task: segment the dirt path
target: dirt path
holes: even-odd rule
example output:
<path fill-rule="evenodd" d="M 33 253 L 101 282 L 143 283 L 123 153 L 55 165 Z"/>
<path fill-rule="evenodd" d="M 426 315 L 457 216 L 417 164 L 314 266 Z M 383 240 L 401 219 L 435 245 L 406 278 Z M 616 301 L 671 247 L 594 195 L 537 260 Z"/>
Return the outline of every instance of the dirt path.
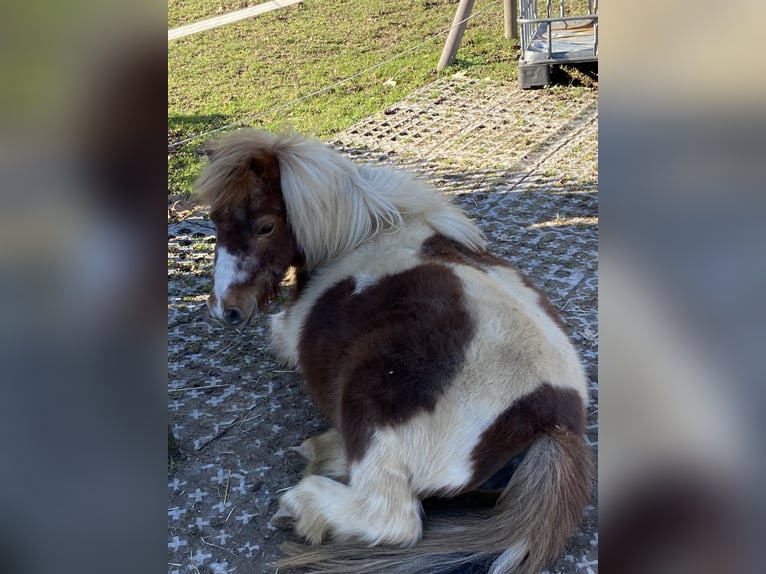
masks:
<path fill-rule="evenodd" d="M 336 136 L 329 142 L 360 162 L 392 164 L 417 171 L 474 217 L 486 234 L 493 250 L 516 264 L 545 290 L 560 311 L 582 356 L 592 385 L 588 438 L 597 451 L 597 182 L 597 90 L 580 88 L 522 91 L 515 85 L 472 80 L 457 76 L 433 83 L 381 113 Z M 271 525 L 269 519 L 276 510 L 279 491 L 296 483 L 299 469 L 285 451 L 326 426 L 305 395 L 298 375 L 280 369 L 267 351 L 263 318 L 234 337 L 209 320 L 202 304 L 210 287 L 209 276 L 214 238 L 212 224 L 202 216 L 169 225 L 168 254 L 169 418 L 183 451 L 169 472 L 168 541 L 168 574 L 248 574 L 275 573 L 273 563 L 285 534 Z M 591 506 L 567 553 L 550 573 L 591 574 L 597 572 L 596 508 Z"/>

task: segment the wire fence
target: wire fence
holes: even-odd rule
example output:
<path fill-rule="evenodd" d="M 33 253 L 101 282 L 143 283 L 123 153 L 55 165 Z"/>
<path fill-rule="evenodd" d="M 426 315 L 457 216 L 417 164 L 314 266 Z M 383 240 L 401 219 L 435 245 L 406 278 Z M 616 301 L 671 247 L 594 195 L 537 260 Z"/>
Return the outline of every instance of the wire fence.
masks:
<path fill-rule="evenodd" d="M 492 10 L 502 6 L 502 1 L 497 1 L 471 14 L 459 22 L 455 22 L 449 27 L 428 37 L 424 40 L 382 61 L 323 87 L 284 103 L 272 107 L 266 110 L 249 115 L 229 124 L 176 141 L 168 145 L 169 153 L 202 138 L 237 127 L 242 127 L 260 118 L 288 108 L 334 89 L 355 79 L 371 72 L 412 53 L 439 38 L 445 37 L 454 28 L 459 26 L 468 21 Z"/>

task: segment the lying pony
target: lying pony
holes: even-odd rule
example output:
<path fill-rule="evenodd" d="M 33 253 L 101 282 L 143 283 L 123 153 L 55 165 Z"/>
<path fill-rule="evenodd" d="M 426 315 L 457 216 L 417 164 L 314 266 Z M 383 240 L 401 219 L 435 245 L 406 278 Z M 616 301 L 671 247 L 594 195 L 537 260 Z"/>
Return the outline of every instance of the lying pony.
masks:
<path fill-rule="evenodd" d="M 358 165 L 321 143 L 298 136 L 242 128 L 215 142 L 196 186 L 216 226 L 214 286 L 207 303 L 211 314 L 226 326 L 240 329 L 274 296 L 290 266 L 297 270 L 297 296 L 287 310 L 271 317 L 272 347 L 278 358 L 299 369 L 310 395 L 333 429 L 304 442 L 297 450 L 309 459 L 306 476 L 282 495 L 273 523 L 290 526 L 311 545 L 288 544 L 282 566 L 309 567 L 321 572 L 427 573 L 448 570 L 470 562 L 491 562 L 489 573 L 536 574 L 564 551 L 567 540 L 579 523 L 591 490 L 592 455 L 583 438 L 587 392 L 583 368 L 558 316 L 543 294 L 507 261 L 488 253 L 482 234 L 466 216 L 443 197 L 398 170 Z M 527 448 L 525 456 L 492 506 L 445 516 L 423 516 L 421 500 L 430 497 L 453 498 L 475 490 Z"/>

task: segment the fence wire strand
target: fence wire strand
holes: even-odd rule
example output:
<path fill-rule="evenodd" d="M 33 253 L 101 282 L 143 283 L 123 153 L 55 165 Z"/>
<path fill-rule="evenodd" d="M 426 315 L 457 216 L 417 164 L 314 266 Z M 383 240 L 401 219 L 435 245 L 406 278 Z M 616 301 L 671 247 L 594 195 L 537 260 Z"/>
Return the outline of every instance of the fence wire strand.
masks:
<path fill-rule="evenodd" d="M 458 23 L 454 23 L 448 28 L 432 35 L 421 42 L 401 52 L 367 68 L 312 92 L 266 110 L 243 118 L 237 121 L 172 143 L 167 146 L 169 152 L 202 138 L 236 127 L 242 126 L 262 117 L 290 107 L 340 86 L 356 78 L 364 75 L 388 64 L 411 53 L 435 40 L 448 34 L 451 30 L 499 5 L 499 3 L 494 3 L 469 15 Z"/>

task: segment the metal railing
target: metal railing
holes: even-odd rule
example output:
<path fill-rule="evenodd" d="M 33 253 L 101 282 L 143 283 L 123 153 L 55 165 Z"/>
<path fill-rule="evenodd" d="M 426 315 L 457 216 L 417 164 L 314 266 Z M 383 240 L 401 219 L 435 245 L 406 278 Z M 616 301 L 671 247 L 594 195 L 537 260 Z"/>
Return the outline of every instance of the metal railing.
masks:
<path fill-rule="evenodd" d="M 534 63 L 551 63 L 592 59 L 598 59 L 598 0 L 587 0 L 588 3 L 558 0 L 558 15 L 554 15 L 554 0 L 547 0 L 543 3 L 538 3 L 538 0 L 519 0 L 519 22 L 521 41 L 521 61 L 527 60 L 530 52 L 534 52 Z M 588 40 L 581 36 L 578 47 L 583 47 L 569 58 L 566 52 L 566 44 L 562 42 L 575 31 L 581 32 L 580 36 L 591 35 Z M 557 40 L 564 46 L 563 51 L 555 48 Z M 539 49 L 541 39 L 545 41 L 544 52 Z M 580 26 L 569 26 L 574 22 L 581 22 Z"/>

